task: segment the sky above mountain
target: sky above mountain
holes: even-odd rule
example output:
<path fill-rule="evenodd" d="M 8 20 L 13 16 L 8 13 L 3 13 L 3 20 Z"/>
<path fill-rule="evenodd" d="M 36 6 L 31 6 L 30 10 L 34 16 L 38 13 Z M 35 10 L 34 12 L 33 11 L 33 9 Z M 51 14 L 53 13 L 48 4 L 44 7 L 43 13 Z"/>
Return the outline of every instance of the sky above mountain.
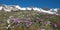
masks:
<path fill-rule="evenodd" d="M 30 7 L 31 6 L 43 8 L 43 7 L 54 8 L 60 8 L 60 0 L 0 0 L 0 4 L 13 5 L 19 5 L 23 7 Z"/>

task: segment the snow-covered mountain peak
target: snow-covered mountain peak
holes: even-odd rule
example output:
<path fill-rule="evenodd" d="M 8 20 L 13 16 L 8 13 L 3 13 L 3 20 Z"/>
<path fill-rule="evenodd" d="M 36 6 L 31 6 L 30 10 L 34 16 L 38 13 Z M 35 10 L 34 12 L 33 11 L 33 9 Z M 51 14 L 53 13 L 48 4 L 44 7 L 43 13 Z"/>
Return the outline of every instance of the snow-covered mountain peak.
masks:
<path fill-rule="evenodd" d="M 36 10 L 40 12 L 51 14 L 57 14 L 58 10 L 58 8 L 53 8 L 49 10 L 48 11 L 41 8 L 34 7 L 30 8 L 32 7 L 21 7 L 18 5 L 6 5 L 2 4 L 4 5 L 0 5 L 0 10 L 2 10 L 2 9 L 6 12 L 11 12 L 13 9 L 13 11 L 24 10 L 33 10 L 31 9 Z"/>

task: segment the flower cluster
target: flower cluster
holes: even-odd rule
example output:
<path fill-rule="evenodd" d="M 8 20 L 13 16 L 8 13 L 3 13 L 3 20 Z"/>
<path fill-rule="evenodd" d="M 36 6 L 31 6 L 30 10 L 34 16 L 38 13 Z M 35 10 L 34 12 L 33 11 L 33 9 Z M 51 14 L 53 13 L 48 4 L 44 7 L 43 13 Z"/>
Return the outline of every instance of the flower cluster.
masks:
<path fill-rule="evenodd" d="M 17 27 L 17 28 L 24 28 L 25 29 L 25 28 L 32 29 L 33 28 L 34 29 L 34 28 L 37 29 L 37 28 L 41 28 L 41 29 L 52 29 L 52 28 L 56 28 L 57 29 L 59 27 L 60 17 L 59 15 L 43 14 L 43 13 L 36 13 L 32 11 L 32 12 L 25 13 L 25 11 L 21 13 L 20 12 L 17 13 L 17 12 L 15 12 L 16 14 L 13 14 L 14 12 L 12 12 L 13 15 L 12 16 L 8 14 L 8 15 L 7 14 L 5 15 L 6 17 L 5 18 L 4 21 L 2 20 L 0 22 L 1 25 L 0 26 L 2 26 L 2 23 L 5 23 L 3 24 L 3 28 L 4 26 L 8 26 L 6 27 L 7 29 L 12 28 L 15 29 Z M 3 19 L 2 17 L 0 19 Z M 8 20 L 5 20 L 7 18 Z M 53 23 L 56 22 L 56 23 Z M 27 16 L 27 15 L 29 15 Z M 26 12 L 27 12 L 27 11 Z M 10 16 L 10 17 L 9 16 Z M 8 17 L 9 17 L 9 18 Z M 29 27 L 29 28 L 28 27 Z M 39 29 L 40 30 L 40 29 Z"/>
<path fill-rule="evenodd" d="M 9 22 L 12 21 L 12 23 L 7 25 L 10 27 L 7 28 L 13 28 L 15 25 L 15 27 L 18 26 L 22 25 L 22 23 L 24 24 L 25 23 L 25 26 L 28 27 L 34 23 L 32 22 L 31 21 L 30 23 L 29 18 L 24 18 L 24 21 L 23 21 L 18 18 L 13 18 L 15 17 L 11 18 L 13 17 L 8 18 L 11 19 L 7 21 Z M 11 26 L 9 26 L 9 25 L 10 25 Z M 12 25 L 13 25 L 14 26 L 12 26 Z M 23 22 L 24 22 L 24 23 L 23 23 Z"/>

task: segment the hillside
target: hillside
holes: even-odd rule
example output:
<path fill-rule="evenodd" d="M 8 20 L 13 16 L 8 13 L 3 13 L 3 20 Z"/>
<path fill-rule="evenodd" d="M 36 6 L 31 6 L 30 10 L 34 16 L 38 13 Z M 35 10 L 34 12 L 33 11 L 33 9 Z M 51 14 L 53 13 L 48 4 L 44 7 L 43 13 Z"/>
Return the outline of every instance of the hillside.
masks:
<path fill-rule="evenodd" d="M 0 12 L 0 30 L 41 30 L 41 29 L 45 29 L 48 30 L 49 29 L 49 30 L 60 30 L 60 15 L 55 15 L 55 14 L 46 14 L 46 13 L 38 12 L 38 11 L 34 11 L 34 10 L 21 10 L 16 12 L 4 12 L 4 11 L 2 11 Z M 16 22 L 14 22 L 15 21 L 13 18 L 15 18 L 15 19 L 18 18 L 19 20 L 17 21 L 16 19 Z M 7 22 L 7 20 L 9 21 L 8 19 L 10 19 L 10 24 Z M 4 28 L 4 27 L 8 27 L 8 29 L 7 28 Z M 14 28 L 10 28 L 10 27 L 14 27 Z M 17 26 L 17 24 L 20 24 Z M 56 26 L 53 25 L 56 24 Z M 10 25 L 9 28 L 8 25 Z M 9 18 L 10 16 L 11 18 Z M 12 22 L 13 24 L 11 24 Z M 28 24 L 26 25 L 26 23 Z M 12 16 L 12 17 L 11 16 Z M 12 19 L 11 18 L 12 18 Z M 19 21 L 19 22 L 18 21 Z M 21 22 L 20 21 L 21 21 Z M 13 22 L 14 22 L 14 23 Z M 57 24 L 56 23 L 57 23 Z M 11 25 L 10 24 L 11 24 Z M 29 25 L 30 24 L 30 25 Z M 57 26 L 57 27 L 56 27 Z M 2 27 L 3 27 L 3 28 Z"/>

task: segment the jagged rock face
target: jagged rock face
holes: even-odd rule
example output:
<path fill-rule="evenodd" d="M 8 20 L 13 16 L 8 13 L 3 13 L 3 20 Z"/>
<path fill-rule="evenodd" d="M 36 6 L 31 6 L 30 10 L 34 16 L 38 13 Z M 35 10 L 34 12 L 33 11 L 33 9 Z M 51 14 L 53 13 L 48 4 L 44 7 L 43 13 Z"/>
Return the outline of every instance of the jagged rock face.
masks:
<path fill-rule="evenodd" d="M 59 9 L 57 13 L 60 14 L 60 10 Z"/>
<path fill-rule="evenodd" d="M 49 10 L 51 10 L 49 8 L 45 7 L 41 9 L 48 11 Z"/>

